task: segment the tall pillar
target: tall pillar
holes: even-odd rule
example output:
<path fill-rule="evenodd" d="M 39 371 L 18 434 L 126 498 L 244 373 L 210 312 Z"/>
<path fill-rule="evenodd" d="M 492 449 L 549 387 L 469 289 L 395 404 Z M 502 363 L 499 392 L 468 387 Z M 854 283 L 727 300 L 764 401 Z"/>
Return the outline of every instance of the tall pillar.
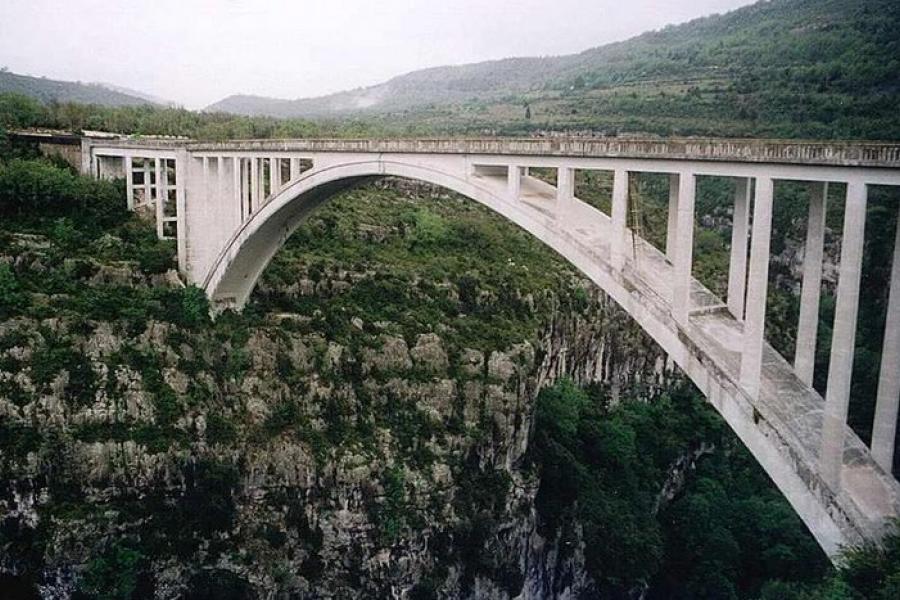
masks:
<path fill-rule="evenodd" d="M 250 189 L 251 191 L 248 206 L 248 214 L 250 214 L 259 207 L 261 203 L 262 179 L 260 169 L 260 159 L 253 156 L 250 160 Z"/>
<path fill-rule="evenodd" d="M 151 182 L 150 173 L 151 175 L 150 159 L 144 156 L 143 161 L 144 185 L 143 183 L 144 191 L 144 202 L 149 205 L 152 201 Z"/>
<path fill-rule="evenodd" d="M 734 201 L 731 246 L 729 270 L 727 301 L 729 312 L 738 320 L 743 320 L 744 316 L 747 269 L 747 253 L 749 226 L 750 192 L 751 182 L 750 178 L 740 178 L 735 180 L 736 187 Z"/>
<path fill-rule="evenodd" d="M 672 284 L 672 311 L 677 324 L 687 325 L 690 313 L 691 303 L 692 263 L 695 195 L 696 187 L 696 181 L 694 173 L 683 173 L 678 176 L 678 193 L 675 229 L 676 233 L 675 244 L 674 278 Z"/>
<path fill-rule="evenodd" d="M 627 221 L 628 187 L 629 172 L 623 169 L 615 169 L 612 194 L 610 256 L 611 264 L 614 270 L 623 270 L 625 259 L 625 233 Z"/>
<path fill-rule="evenodd" d="M 290 158 L 290 180 L 295 181 L 299 177 L 300 173 L 300 158 Z"/>
<path fill-rule="evenodd" d="M 812 385 L 814 369 L 823 261 L 825 222 L 827 203 L 827 183 L 811 183 L 809 193 L 809 214 L 804 259 L 800 307 L 794 364 L 794 368 L 798 378 L 807 385 Z"/>
<path fill-rule="evenodd" d="M 216 175 L 217 179 L 216 186 L 215 204 L 217 213 L 220 209 L 218 207 L 223 201 L 223 193 L 226 185 L 224 168 L 226 159 L 220 155 L 215 158 L 216 162 Z"/>
<path fill-rule="evenodd" d="M 679 175 L 674 173 L 669 175 L 669 196 L 666 241 L 666 256 L 674 265 L 676 252 L 678 206 L 679 184 Z"/>
<path fill-rule="evenodd" d="M 189 156 L 188 151 L 184 149 L 176 150 L 175 173 L 176 201 L 176 241 L 179 269 L 188 274 L 189 280 L 193 280 L 189 271 L 190 266 L 187 260 L 187 243 L 188 237 L 186 207 L 187 188 L 188 184 Z"/>
<path fill-rule="evenodd" d="M 557 206 L 559 210 L 564 210 L 574 197 L 575 189 L 574 169 L 566 167 L 559 167 L 557 170 Z"/>
<path fill-rule="evenodd" d="M 756 398 L 760 389 L 768 278 L 772 211 L 774 191 L 774 181 L 770 178 L 764 177 L 757 180 L 756 195 L 754 204 L 749 272 L 745 313 L 740 374 L 740 381 L 751 397 Z"/>
<path fill-rule="evenodd" d="M 127 209 L 132 211 L 134 208 L 134 193 L 133 170 L 132 156 L 125 156 L 123 160 L 124 162 L 124 166 L 126 181 Z"/>
<path fill-rule="evenodd" d="M 839 278 L 826 393 L 825 412 L 826 416 L 841 423 L 846 423 L 849 401 L 852 370 L 853 365 L 861 270 L 863 254 L 867 192 L 865 184 L 858 181 L 852 181 L 847 183 L 847 192 L 842 239 Z"/>
<path fill-rule="evenodd" d="M 275 157 L 270 157 L 269 162 L 270 197 L 274 197 L 278 193 L 280 186 L 280 159 Z"/>
<path fill-rule="evenodd" d="M 240 158 L 236 157 L 232 157 L 232 203 L 234 210 L 234 221 L 237 225 L 243 221 L 242 206 L 242 179 L 241 174 L 242 162 Z"/>
<path fill-rule="evenodd" d="M 242 200 L 242 221 L 249 217 L 251 210 L 251 196 L 252 190 L 251 167 L 251 159 L 241 158 L 240 160 L 241 164 L 242 182 L 241 188 Z"/>
<path fill-rule="evenodd" d="M 508 183 L 508 195 L 511 200 L 518 201 L 520 197 L 521 189 L 521 168 L 517 165 L 508 165 L 508 177 L 507 175 Z"/>
<path fill-rule="evenodd" d="M 155 193 L 155 206 L 157 233 L 159 238 L 163 238 L 164 234 L 163 220 L 164 216 L 163 211 L 163 203 L 160 194 L 161 170 L 160 159 L 158 158 L 153 159 L 154 167 L 154 174 L 155 180 L 151 190 Z"/>
<path fill-rule="evenodd" d="M 900 400 L 900 216 L 898 216 L 892 267 L 889 297 L 881 361 L 872 439 L 872 453 L 875 460 L 888 474 L 892 471 L 898 411 Z"/>

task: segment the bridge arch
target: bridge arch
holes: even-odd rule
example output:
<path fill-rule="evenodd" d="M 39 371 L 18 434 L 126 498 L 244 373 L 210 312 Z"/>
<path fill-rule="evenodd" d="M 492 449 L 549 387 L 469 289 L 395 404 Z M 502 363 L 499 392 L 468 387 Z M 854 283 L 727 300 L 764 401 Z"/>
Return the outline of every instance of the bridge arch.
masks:
<path fill-rule="evenodd" d="M 609 258 L 574 235 L 559 222 L 512 199 L 497 188 L 468 175 L 473 171 L 464 157 L 448 157 L 437 163 L 404 160 L 382 154 L 378 159 L 329 163 L 306 172 L 253 213 L 228 240 L 201 283 L 216 307 L 242 308 L 267 264 L 291 234 L 314 209 L 339 192 L 360 183 L 387 176 L 417 180 L 447 188 L 482 204 L 540 239 L 606 292 L 652 337 L 696 385 L 759 462 L 802 519 L 826 553 L 833 558 L 846 546 L 877 537 L 884 524 L 877 514 L 870 514 L 840 489 L 834 490 L 820 478 L 817 457 L 805 452 L 792 431 L 799 424 L 782 422 L 774 415 L 762 415 L 736 375 L 719 365 L 704 348 L 704 340 L 675 322 L 670 309 L 650 290 L 637 287 L 610 264 Z M 895 506 L 879 506 L 879 514 L 889 514 Z M 596 218 L 610 220 L 604 213 L 596 211 Z"/>

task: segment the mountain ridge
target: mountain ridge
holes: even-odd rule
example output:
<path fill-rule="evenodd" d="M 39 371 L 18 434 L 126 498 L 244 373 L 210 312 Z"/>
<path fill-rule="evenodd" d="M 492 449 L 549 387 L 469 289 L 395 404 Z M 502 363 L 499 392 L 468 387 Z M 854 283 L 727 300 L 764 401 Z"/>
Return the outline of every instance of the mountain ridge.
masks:
<path fill-rule="evenodd" d="M 701 133 L 706 123 L 716 121 L 723 134 L 760 130 L 775 135 L 795 122 L 810 122 L 806 135 L 833 137 L 835 127 L 851 136 L 871 136 L 860 120 L 884 121 L 877 131 L 900 129 L 891 110 L 900 96 L 900 60 L 900 41 L 894 32 L 900 25 L 900 5 L 891 0 L 765 0 L 726 13 L 706 16 L 565 56 L 517 57 L 460 65 L 432 67 L 403 74 L 376 85 L 310 98 L 290 100 L 247 95 L 231 96 L 207 107 L 204 111 L 284 118 L 396 117 L 412 124 L 470 130 L 500 129 L 521 132 L 545 129 L 633 130 L 634 120 L 640 120 L 642 130 L 653 133 Z"/>
<path fill-rule="evenodd" d="M 164 106 L 165 104 L 149 94 L 104 83 L 86 83 L 53 79 L 15 73 L 4 69 L 0 74 L 0 93 L 17 93 L 36 99 L 45 104 L 52 102 L 73 102 L 111 107 L 148 105 L 155 106 Z"/>

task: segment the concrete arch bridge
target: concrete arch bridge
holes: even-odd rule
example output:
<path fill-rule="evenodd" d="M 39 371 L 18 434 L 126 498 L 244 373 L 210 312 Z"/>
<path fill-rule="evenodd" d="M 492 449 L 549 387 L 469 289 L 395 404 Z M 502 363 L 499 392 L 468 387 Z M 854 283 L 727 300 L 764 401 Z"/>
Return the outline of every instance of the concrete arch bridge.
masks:
<path fill-rule="evenodd" d="M 900 144 L 715 140 L 543 139 L 438 139 L 430 140 L 282 140 L 197 143 L 184 141 L 82 140 L 82 169 L 99 177 L 126 177 L 129 206 L 155 212 L 159 236 L 177 239 L 179 267 L 188 280 L 202 286 L 217 307 L 242 307 L 265 266 L 307 214 L 339 191 L 374 178 L 397 175 L 446 187 L 483 204 L 539 238 L 601 287 L 649 333 L 694 382 L 759 461 L 829 555 L 835 557 L 842 546 L 879 538 L 900 514 L 900 485 L 891 474 L 900 390 L 900 226 L 897 233 L 872 445 L 868 448 L 847 425 L 868 189 L 875 185 L 900 186 Z M 781 181 L 802 181 L 811 188 L 796 356 L 781 357 L 764 339 L 774 187 Z M 698 176 L 729 177 L 736 181 L 727 298 L 722 301 L 692 277 L 695 191 Z M 822 276 L 827 185 L 837 183 L 847 185 L 837 300 L 826 397 L 811 388 Z M 658 250 L 628 227 L 629 173 L 667 173 L 670 184 L 666 248 Z M 576 198 L 575 173 L 578 169 L 610 171 L 614 174 L 610 215 Z M 530 167 L 556 170 L 556 187 L 530 175 Z"/>

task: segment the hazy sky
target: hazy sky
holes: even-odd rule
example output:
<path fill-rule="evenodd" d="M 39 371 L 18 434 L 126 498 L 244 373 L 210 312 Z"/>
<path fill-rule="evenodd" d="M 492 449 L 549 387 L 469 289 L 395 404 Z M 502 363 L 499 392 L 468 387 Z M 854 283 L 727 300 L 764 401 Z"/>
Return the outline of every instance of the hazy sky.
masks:
<path fill-rule="evenodd" d="M 313 96 L 376 83 L 418 68 L 508 57 L 567 54 L 701 16 L 750 4 L 749 0 L 227 0 L 0 0 L 0 64 L 16 72 L 59 79 L 105 82 L 136 89 L 198 109 L 235 92 L 289 98 Z"/>

